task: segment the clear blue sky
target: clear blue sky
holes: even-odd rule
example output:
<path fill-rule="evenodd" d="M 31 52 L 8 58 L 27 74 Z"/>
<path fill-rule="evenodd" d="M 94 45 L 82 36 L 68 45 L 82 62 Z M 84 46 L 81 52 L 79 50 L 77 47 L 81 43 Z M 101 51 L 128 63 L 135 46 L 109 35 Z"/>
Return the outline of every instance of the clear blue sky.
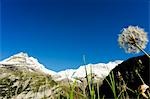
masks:
<path fill-rule="evenodd" d="M 145 31 L 149 32 L 149 10 L 150 2 L 142 0 L 105 0 L 1 0 L 1 24 L 0 45 L 1 49 L 0 54 L 0 60 L 4 59 L 12 55 L 22 51 L 27 53 L 31 56 L 36 57 L 43 64 L 48 68 L 52 70 L 58 71 L 63 70 L 69 68 L 77 68 L 78 66 L 83 64 L 82 55 L 85 54 L 87 63 L 91 63 L 106 62 L 113 61 L 119 59 L 124 60 L 128 58 L 143 54 L 126 54 L 123 49 L 120 49 L 117 41 L 118 35 L 123 27 L 127 27 L 129 25 L 137 25 L 145 29 Z M 149 51 L 148 46 L 145 51 Z"/>

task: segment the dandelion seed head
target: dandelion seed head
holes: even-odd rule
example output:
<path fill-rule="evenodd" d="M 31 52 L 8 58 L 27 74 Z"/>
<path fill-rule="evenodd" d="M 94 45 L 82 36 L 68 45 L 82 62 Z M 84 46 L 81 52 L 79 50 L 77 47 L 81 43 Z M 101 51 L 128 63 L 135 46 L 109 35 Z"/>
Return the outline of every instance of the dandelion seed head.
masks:
<path fill-rule="evenodd" d="M 118 42 L 119 42 L 120 47 L 125 49 L 125 52 L 130 53 L 137 53 L 141 51 L 136 47 L 136 43 L 137 44 L 143 49 L 147 48 L 146 47 L 147 42 L 148 43 L 147 33 L 144 31 L 145 30 L 137 26 L 128 26 L 128 28 L 124 28 L 121 30 L 121 34 L 119 34 Z"/>

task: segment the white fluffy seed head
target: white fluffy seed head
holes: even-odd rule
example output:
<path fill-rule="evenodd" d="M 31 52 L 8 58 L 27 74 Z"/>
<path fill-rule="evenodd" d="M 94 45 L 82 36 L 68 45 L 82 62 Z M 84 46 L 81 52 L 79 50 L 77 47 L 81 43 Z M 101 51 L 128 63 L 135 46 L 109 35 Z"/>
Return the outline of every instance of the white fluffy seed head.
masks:
<path fill-rule="evenodd" d="M 125 52 L 130 53 L 137 53 L 141 51 L 135 46 L 135 44 L 139 45 L 142 49 L 146 48 L 146 43 L 147 45 L 148 41 L 147 33 L 144 31 L 145 30 L 137 26 L 128 26 L 128 28 L 124 28 L 119 35 L 118 41 L 120 46 L 125 49 Z"/>

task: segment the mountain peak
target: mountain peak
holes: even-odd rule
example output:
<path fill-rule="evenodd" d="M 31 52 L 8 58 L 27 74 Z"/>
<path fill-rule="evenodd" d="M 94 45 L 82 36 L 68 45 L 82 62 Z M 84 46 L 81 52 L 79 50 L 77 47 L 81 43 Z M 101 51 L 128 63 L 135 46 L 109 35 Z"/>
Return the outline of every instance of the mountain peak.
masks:
<path fill-rule="evenodd" d="M 24 52 L 19 52 L 21 53 L 18 53 L 12 56 L 21 57 L 28 57 L 28 54 Z"/>
<path fill-rule="evenodd" d="M 40 63 L 36 58 L 32 57 L 30 57 L 27 53 L 21 52 L 16 54 L 12 56 L 11 56 L 8 58 L 0 62 L 0 64 L 7 65 L 17 66 L 22 67 L 26 67 L 32 70 L 44 72 L 44 73 L 52 75 L 57 74 L 53 71 L 49 70 L 46 68 L 45 67 L 45 66 Z"/>
<path fill-rule="evenodd" d="M 21 52 L 19 53 L 18 53 L 14 55 L 13 55 L 6 59 L 1 62 L 4 63 L 13 63 L 11 64 L 16 63 L 26 62 L 26 59 L 30 58 L 29 57 L 27 53 Z"/>

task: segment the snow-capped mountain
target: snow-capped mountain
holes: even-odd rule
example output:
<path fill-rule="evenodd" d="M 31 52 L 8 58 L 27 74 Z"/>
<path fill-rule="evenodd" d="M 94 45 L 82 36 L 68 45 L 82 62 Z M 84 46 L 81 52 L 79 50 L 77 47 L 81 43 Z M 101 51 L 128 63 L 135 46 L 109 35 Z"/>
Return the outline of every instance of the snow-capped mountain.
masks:
<path fill-rule="evenodd" d="M 7 65 L 11 66 L 10 65 L 14 66 L 27 67 L 30 71 L 34 70 L 35 71 L 40 71 L 44 73 L 52 75 L 56 75 L 56 72 L 50 70 L 46 68 L 41 64 L 38 62 L 38 60 L 32 57 L 29 57 L 27 53 L 20 52 L 20 53 L 14 55 L 0 62 L 0 65 L 3 66 L 9 66 Z"/>
<path fill-rule="evenodd" d="M 31 71 L 38 71 L 43 72 L 43 73 L 52 75 L 55 79 L 56 81 L 60 81 L 66 79 L 73 80 L 77 78 L 85 78 L 86 76 L 85 70 L 85 66 L 79 66 L 79 68 L 77 69 L 67 69 L 63 71 L 57 72 L 50 70 L 46 68 L 45 67 L 45 66 L 39 63 L 38 60 L 32 57 L 29 57 L 27 53 L 26 53 L 20 52 L 22 53 L 19 53 L 8 58 L 0 62 L 0 63 L 1 68 L 3 66 L 8 66 L 12 65 L 10 66 L 26 67 Z M 94 78 L 103 79 L 104 79 L 114 67 L 123 62 L 119 60 L 116 61 L 107 63 L 90 64 L 86 65 L 87 74 L 90 74 L 92 69 L 92 75 L 93 73 L 96 77 Z"/>
<path fill-rule="evenodd" d="M 62 71 L 58 72 L 58 74 L 62 76 L 62 77 L 57 80 L 60 80 L 68 78 L 72 80 L 76 78 L 85 78 L 86 76 L 85 68 L 87 71 L 88 76 L 91 72 L 92 69 L 92 74 L 94 74 L 97 78 L 102 80 L 103 79 L 109 74 L 109 72 L 119 64 L 123 62 L 121 60 L 117 60 L 117 61 L 106 63 L 91 64 L 80 66 L 78 69 L 69 69 Z M 86 66 L 86 68 L 84 67 Z"/>

